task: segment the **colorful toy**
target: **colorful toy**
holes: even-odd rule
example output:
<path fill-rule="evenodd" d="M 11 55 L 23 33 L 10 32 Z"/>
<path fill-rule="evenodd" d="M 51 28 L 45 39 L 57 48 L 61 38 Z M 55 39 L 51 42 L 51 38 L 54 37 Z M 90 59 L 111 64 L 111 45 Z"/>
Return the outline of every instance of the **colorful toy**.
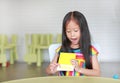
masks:
<path fill-rule="evenodd" d="M 115 79 L 119 79 L 119 75 L 118 74 L 114 74 L 113 77 Z"/>

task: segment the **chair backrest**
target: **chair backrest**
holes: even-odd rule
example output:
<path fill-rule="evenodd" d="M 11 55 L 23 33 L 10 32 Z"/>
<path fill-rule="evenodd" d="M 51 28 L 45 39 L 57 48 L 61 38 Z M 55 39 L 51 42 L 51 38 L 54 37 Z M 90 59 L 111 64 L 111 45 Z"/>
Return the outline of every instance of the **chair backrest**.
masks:
<path fill-rule="evenodd" d="M 0 46 L 6 46 L 8 43 L 8 39 L 7 35 L 3 34 L 1 34 L 0 37 Z"/>
<path fill-rule="evenodd" d="M 56 41 L 57 43 L 61 43 L 62 41 L 62 34 L 57 34 L 57 38 Z"/>
<path fill-rule="evenodd" d="M 52 44 L 50 45 L 48 51 L 49 49 L 49 53 L 50 63 L 52 61 L 55 55 L 55 50 L 60 46 L 62 45 L 58 43 L 56 44 Z"/>
<path fill-rule="evenodd" d="M 12 34 L 11 38 L 11 42 L 14 44 L 17 44 L 17 40 L 18 38 L 17 34 Z"/>
<path fill-rule="evenodd" d="M 40 34 L 40 45 L 43 46 L 49 46 L 51 41 L 50 36 L 50 34 Z"/>
<path fill-rule="evenodd" d="M 37 34 L 32 34 L 31 37 L 31 44 L 34 45 L 38 45 L 39 43 L 39 35 Z"/>

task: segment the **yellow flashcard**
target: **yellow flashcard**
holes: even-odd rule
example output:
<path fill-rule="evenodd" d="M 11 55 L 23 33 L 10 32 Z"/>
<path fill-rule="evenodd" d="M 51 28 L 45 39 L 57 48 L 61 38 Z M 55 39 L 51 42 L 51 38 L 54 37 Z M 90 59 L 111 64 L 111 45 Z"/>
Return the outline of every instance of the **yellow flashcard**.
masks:
<path fill-rule="evenodd" d="M 59 66 L 58 66 L 57 70 L 60 71 L 73 71 L 74 69 L 73 65 L 71 63 L 71 59 L 75 59 L 76 55 L 75 53 L 60 53 L 59 61 L 57 62 L 61 65 Z"/>

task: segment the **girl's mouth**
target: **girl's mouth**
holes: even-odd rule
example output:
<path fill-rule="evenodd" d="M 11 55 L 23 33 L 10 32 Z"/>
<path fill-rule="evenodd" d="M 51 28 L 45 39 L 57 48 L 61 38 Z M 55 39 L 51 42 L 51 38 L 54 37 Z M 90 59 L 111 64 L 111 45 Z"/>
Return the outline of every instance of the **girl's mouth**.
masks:
<path fill-rule="evenodd" d="M 77 43 L 77 38 L 71 38 L 71 42 L 73 43 Z"/>

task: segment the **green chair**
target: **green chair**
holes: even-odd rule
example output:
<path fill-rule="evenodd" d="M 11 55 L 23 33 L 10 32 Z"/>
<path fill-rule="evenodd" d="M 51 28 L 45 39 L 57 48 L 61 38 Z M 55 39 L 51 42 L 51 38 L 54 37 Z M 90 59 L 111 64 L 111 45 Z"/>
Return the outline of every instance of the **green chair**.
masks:
<path fill-rule="evenodd" d="M 17 45 L 18 36 L 16 34 L 12 34 L 11 38 L 11 42 L 12 43 L 8 44 L 8 48 L 10 48 L 11 49 L 10 54 L 10 64 L 14 64 L 14 61 L 18 60 Z"/>
<path fill-rule="evenodd" d="M 37 58 L 38 56 L 37 61 L 37 66 L 41 66 L 41 64 L 43 61 L 42 56 L 43 58 L 43 54 L 42 50 L 50 48 L 49 47 L 49 46 L 52 42 L 52 34 L 39 34 L 39 43 L 36 47 L 35 45 L 35 49 L 37 49 Z"/>
<path fill-rule="evenodd" d="M 36 46 L 38 46 L 39 42 L 39 34 L 33 34 L 31 35 L 31 39 L 32 51 L 32 55 L 34 59 L 34 60 L 37 64 L 39 56 L 37 55 L 37 51 Z"/>
<path fill-rule="evenodd" d="M 51 34 L 49 34 L 49 47 L 51 43 L 52 45 L 53 41 L 53 35 Z"/>
<path fill-rule="evenodd" d="M 39 47 L 38 51 L 41 51 L 40 53 L 42 54 L 38 54 L 42 56 L 40 57 L 43 58 L 43 54 L 43 52 L 41 52 L 44 50 L 49 48 L 49 46 L 52 42 L 52 34 L 41 34 L 40 40 Z M 42 58 L 42 62 L 43 62 L 43 59 Z"/>
<path fill-rule="evenodd" d="M 40 41 L 40 43 L 39 44 L 41 49 L 47 49 L 49 46 L 51 42 L 51 38 L 50 40 L 51 36 L 51 34 L 41 34 Z"/>
<path fill-rule="evenodd" d="M 62 35 L 61 34 L 57 34 L 56 43 L 61 43 L 62 41 Z"/>
<path fill-rule="evenodd" d="M 34 46 L 36 39 L 36 35 L 32 34 L 33 35 L 27 34 L 25 35 L 26 49 L 26 53 L 24 57 L 24 61 L 25 61 L 29 64 L 34 63 L 32 62 L 37 62 L 37 56 L 35 52 Z"/>
<path fill-rule="evenodd" d="M 1 35 L 0 36 L 0 63 L 2 63 L 2 66 L 5 67 L 6 67 L 7 59 L 6 54 L 5 50 L 6 52 L 7 40 L 7 36 L 3 34 Z"/>
<path fill-rule="evenodd" d="M 13 34 L 15 35 L 12 35 L 11 39 L 11 43 L 8 42 L 8 40 L 7 35 L 3 34 L 1 35 L 0 36 L 0 63 L 2 63 L 2 66 L 5 67 L 7 62 L 6 51 L 7 50 L 11 51 L 10 52 L 10 64 L 14 64 L 14 61 L 18 59 L 17 48 L 17 35 Z"/>
<path fill-rule="evenodd" d="M 41 67 L 41 64 L 43 61 L 42 57 L 43 53 L 42 55 L 42 50 L 47 49 L 48 49 L 49 46 L 52 42 L 52 34 L 32 34 L 31 37 L 31 43 L 30 44 L 28 43 L 30 40 L 30 36 L 26 35 L 26 44 L 27 52 L 24 58 L 24 60 L 30 64 L 34 62 L 37 63 L 38 68 L 40 65 Z"/>

